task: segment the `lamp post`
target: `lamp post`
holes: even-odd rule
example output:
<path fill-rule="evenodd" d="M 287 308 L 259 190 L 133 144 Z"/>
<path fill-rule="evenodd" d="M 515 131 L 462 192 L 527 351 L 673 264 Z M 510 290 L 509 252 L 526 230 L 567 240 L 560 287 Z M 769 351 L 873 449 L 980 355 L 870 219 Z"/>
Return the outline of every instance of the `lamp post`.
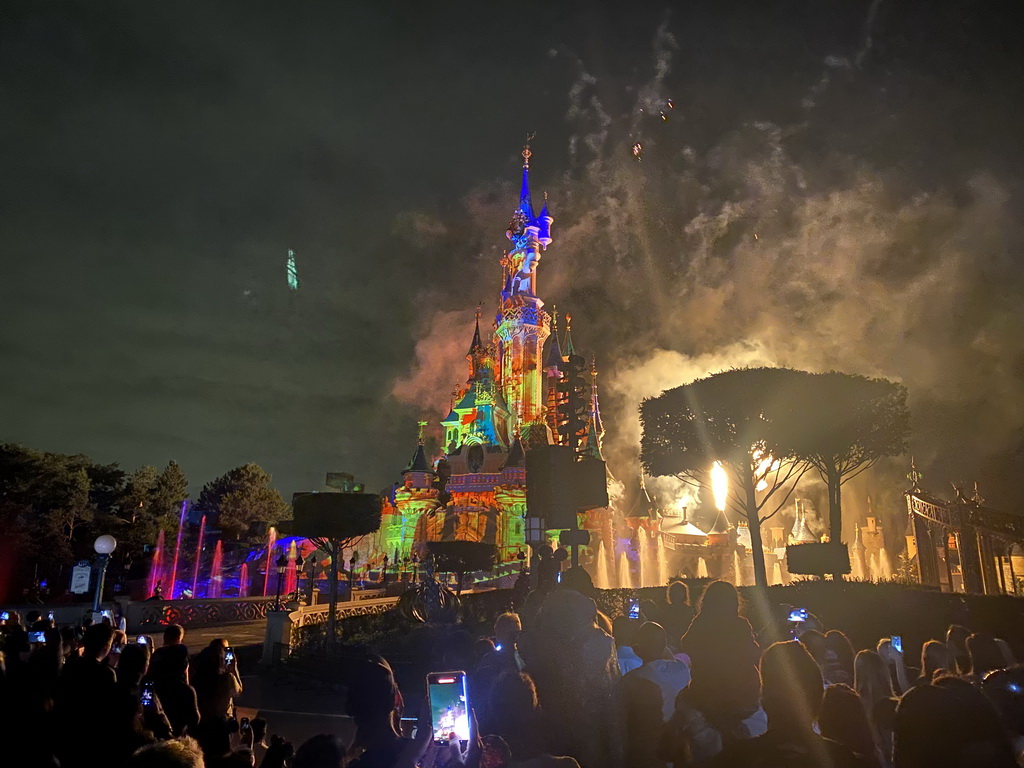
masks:
<path fill-rule="evenodd" d="M 302 574 L 302 570 L 305 562 L 300 550 L 297 549 L 294 563 L 296 575 L 296 580 L 293 600 L 297 603 L 299 602 L 301 593 L 300 582 Z"/>
<path fill-rule="evenodd" d="M 381 587 L 386 586 L 387 570 L 389 559 L 386 553 L 383 556 L 383 566 L 382 570 Z"/>
<path fill-rule="evenodd" d="M 350 601 L 355 601 L 355 580 L 354 575 L 355 565 L 359 558 L 359 554 L 358 551 L 353 551 L 349 561 L 349 577 L 350 597 Z"/>
<path fill-rule="evenodd" d="M 98 612 L 100 608 L 107 566 L 111 555 L 114 551 L 117 545 L 116 539 L 108 534 L 98 536 L 94 543 L 94 550 L 97 554 L 97 560 L 99 567 L 96 583 L 96 588 L 94 597 L 93 612 Z"/>
<path fill-rule="evenodd" d="M 418 555 L 414 553 L 411 555 L 412 571 L 412 582 L 413 584 L 417 583 L 418 573 L 418 566 L 419 560 Z"/>
<path fill-rule="evenodd" d="M 280 599 L 283 578 L 287 568 L 288 558 L 282 549 L 281 555 L 276 559 L 276 568 L 278 576 L 276 597 L 275 602 L 275 610 L 280 610 L 281 606 Z"/>

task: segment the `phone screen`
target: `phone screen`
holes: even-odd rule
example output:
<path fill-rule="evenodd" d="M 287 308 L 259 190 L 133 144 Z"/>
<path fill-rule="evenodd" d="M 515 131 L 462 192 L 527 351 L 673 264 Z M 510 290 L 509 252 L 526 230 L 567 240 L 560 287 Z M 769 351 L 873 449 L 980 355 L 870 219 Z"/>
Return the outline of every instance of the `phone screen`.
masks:
<path fill-rule="evenodd" d="M 142 706 L 151 706 L 154 700 L 153 683 L 145 683 L 143 686 L 140 698 Z"/>
<path fill-rule="evenodd" d="M 41 644 L 45 644 L 45 631 L 34 631 L 28 633 L 30 643 Z"/>
<path fill-rule="evenodd" d="M 891 638 L 891 645 L 896 652 L 903 653 L 902 637 L 898 635 L 893 635 Z"/>
<path fill-rule="evenodd" d="M 629 604 L 629 608 L 628 617 L 631 619 L 640 619 L 640 603 L 639 599 L 632 599 Z"/>
<path fill-rule="evenodd" d="M 141 635 L 137 637 L 137 644 L 144 645 L 148 643 L 147 637 Z"/>
<path fill-rule="evenodd" d="M 469 705 L 465 671 L 432 673 L 427 676 L 429 704 L 431 709 L 431 720 L 435 742 L 447 745 L 450 734 L 454 733 L 460 741 L 468 741 L 470 737 L 469 728 Z"/>
<path fill-rule="evenodd" d="M 0 615 L 0 620 L 7 621 L 11 618 L 10 617 L 9 612 L 5 611 L 3 611 Z"/>
<path fill-rule="evenodd" d="M 232 648 L 227 648 L 225 652 L 225 661 L 229 664 L 233 662 L 235 657 Z"/>
<path fill-rule="evenodd" d="M 789 616 L 789 622 L 798 623 L 807 621 L 809 615 L 806 608 L 792 610 Z"/>

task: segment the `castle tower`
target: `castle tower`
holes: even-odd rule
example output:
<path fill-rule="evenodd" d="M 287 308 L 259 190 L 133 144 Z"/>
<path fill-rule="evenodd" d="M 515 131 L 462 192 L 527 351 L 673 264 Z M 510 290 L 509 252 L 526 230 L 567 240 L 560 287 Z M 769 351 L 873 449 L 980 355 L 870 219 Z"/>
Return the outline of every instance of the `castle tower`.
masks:
<path fill-rule="evenodd" d="M 496 352 L 501 382 L 501 392 L 526 448 L 549 441 L 548 427 L 545 421 L 545 391 L 543 377 L 543 347 L 550 333 L 551 318 L 537 292 L 537 269 L 543 252 L 552 241 L 550 228 L 553 221 L 545 203 L 539 216 L 534 213 L 529 184 L 529 160 L 532 154 L 528 144 L 523 152 L 522 182 L 519 202 L 505 233 L 512 247 L 503 260 L 504 280 L 500 305 L 495 324 Z"/>

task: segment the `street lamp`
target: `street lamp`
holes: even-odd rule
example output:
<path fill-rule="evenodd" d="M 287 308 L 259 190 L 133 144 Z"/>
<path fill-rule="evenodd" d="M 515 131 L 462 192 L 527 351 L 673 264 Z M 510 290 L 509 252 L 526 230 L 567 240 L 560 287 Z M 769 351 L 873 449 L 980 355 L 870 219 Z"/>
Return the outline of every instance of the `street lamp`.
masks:
<path fill-rule="evenodd" d="M 288 558 L 282 549 L 280 556 L 276 559 L 276 568 L 278 576 L 277 585 L 277 590 L 275 604 L 275 610 L 280 610 L 281 606 L 280 599 L 283 578 L 287 568 Z"/>
<path fill-rule="evenodd" d="M 93 612 L 99 612 L 107 567 L 110 556 L 116 548 L 117 542 L 115 538 L 107 533 L 98 537 L 94 543 L 94 550 L 97 554 L 97 559 L 99 567 L 94 598 Z"/>
<path fill-rule="evenodd" d="M 387 571 L 388 563 L 389 559 L 386 553 L 383 556 L 383 565 L 381 583 L 382 587 L 386 585 Z"/>
<path fill-rule="evenodd" d="M 356 562 L 358 561 L 359 555 L 358 551 L 353 551 L 349 561 L 349 579 L 350 601 L 355 601 L 355 586 L 354 571 Z"/>
<path fill-rule="evenodd" d="M 294 562 L 296 573 L 296 582 L 294 596 L 294 601 L 298 604 L 300 593 L 300 581 L 304 564 L 304 560 L 301 554 L 301 551 L 297 550 Z"/>

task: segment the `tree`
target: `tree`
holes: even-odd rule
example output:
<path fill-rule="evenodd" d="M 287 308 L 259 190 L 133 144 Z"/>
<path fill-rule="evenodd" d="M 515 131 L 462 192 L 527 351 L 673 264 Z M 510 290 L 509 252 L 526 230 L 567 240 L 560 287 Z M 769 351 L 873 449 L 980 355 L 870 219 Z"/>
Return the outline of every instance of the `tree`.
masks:
<path fill-rule="evenodd" d="M 461 596 L 465 574 L 480 571 L 489 571 L 494 568 L 497 552 L 496 546 L 485 543 L 463 540 L 453 541 L 434 541 L 426 543 L 428 554 L 433 560 L 434 570 L 447 573 L 455 573 L 457 577 L 457 595 Z"/>
<path fill-rule="evenodd" d="M 204 485 L 195 508 L 209 517 L 228 535 L 239 540 L 253 540 L 261 536 L 266 527 L 291 518 L 290 508 L 278 491 L 270 487 L 271 476 L 256 463 L 247 463 Z"/>
<path fill-rule="evenodd" d="M 776 514 L 785 504 L 799 479 L 808 468 L 788 441 L 789 434 L 783 427 L 789 415 L 787 405 L 792 402 L 785 392 L 809 374 L 784 368 L 756 368 L 725 371 L 644 400 L 640 408 L 642 425 L 641 462 L 652 475 L 674 475 L 687 482 L 710 485 L 709 476 L 715 462 L 720 462 L 730 479 L 729 505 L 747 520 L 750 531 L 755 580 L 758 586 L 768 586 L 760 525 Z"/>
<path fill-rule="evenodd" d="M 787 433 L 786 439 L 800 459 L 808 463 L 818 472 L 828 489 L 830 540 L 842 542 L 841 487 L 847 482 L 873 466 L 882 458 L 906 453 L 910 424 L 906 387 L 884 379 L 866 377 L 833 371 L 820 374 L 808 374 L 788 390 L 787 418 L 783 426 Z"/>
<path fill-rule="evenodd" d="M 176 530 L 180 520 L 182 503 L 188 498 L 188 482 L 187 477 L 181 467 L 172 459 L 157 478 L 152 493 L 152 507 L 153 515 L 158 523 L 158 527 L 167 531 Z"/>

